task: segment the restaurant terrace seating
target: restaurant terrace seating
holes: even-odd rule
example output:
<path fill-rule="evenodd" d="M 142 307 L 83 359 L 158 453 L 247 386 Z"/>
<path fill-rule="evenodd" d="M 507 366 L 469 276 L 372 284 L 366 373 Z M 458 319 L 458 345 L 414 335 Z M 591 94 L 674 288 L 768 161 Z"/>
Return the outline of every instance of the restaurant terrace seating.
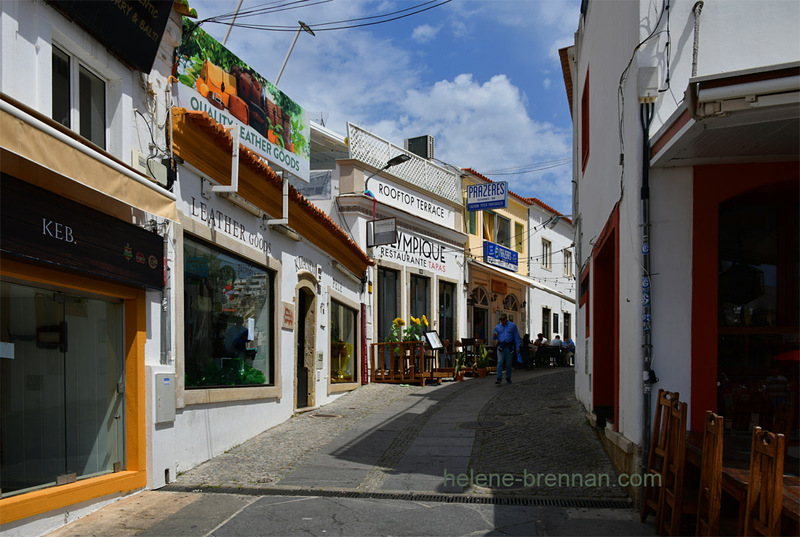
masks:
<path fill-rule="evenodd" d="M 745 518 L 744 535 L 753 535 L 776 536 L 780 534 L 780 528 L 783 494 L 784 435 L 762 430 L 759 426 L 753 429 L 749 476 L 745 508 Z"/>
<path fill-rule="evenodd" d="M 651 511 L 657 515 L 659 502 L 660 488 L 658 484 L 663 482 L 662 472 L 664 467 L 664 458 L 666 453 L 667 433 L 669 422 L 669 415 L 672 402 L 679 400 L 679 393 L 659 389 L 652 436 L 650 440 L 650 448 L 646 470 L 647 478 L 644 480 L 645 484 L 640 516 L 642 522 L 646 521 L 648 515 Z M 656 530 L 660 530 L 657 525 Z"/>
<path fill-rule="evenodd" d="M 679 400 L 674 400 L 671 405 L 669 416 L 669 425 L 667 429 L 667 442 L 662 475 L 662 484 L 659 496 L 659 505 L 656 525 L 661 535 L 682 535 L 681 529 L 682 513 L 692 513 L 697 511 L 697 495 L 684 489 L 685 482 L 686 436 L 687 404 Z"/>
<path fill-rule="evenodd" d="M 701 474 L 698 495 L 696 536 L 712 536 L 719 535 L 720 521 L 721 499 L 722 490 L 721 486 L 722 478 L 723 440 L 724 418 L 706 410 L 702 450 Z"/>

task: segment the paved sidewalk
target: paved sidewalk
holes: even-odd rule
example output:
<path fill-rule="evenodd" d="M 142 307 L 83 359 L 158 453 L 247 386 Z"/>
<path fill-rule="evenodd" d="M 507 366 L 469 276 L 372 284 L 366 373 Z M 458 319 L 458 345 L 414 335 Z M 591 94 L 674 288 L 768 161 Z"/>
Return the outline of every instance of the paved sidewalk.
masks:
<path fill-rule="evenodd" d="M 115 503 L 56 532 L 52 536 L 103 535 L 284 535 L 288 534 L 339 535 L 653 535 L 653 523 L 642 524 L 616 481 L 616 474 L 573 393 L 572 369 L 514 371 L 513 384 L 496 386 L 493 377 L 425 387 L 371 384 L 356 390 L 319 409 L 298 415 L 249 441 L 179 476 L 177 481 L 160 490 L 143 492 Z M 548 484 L 547 475 L 609 476 L 608 483 L 566 482 Z"/>

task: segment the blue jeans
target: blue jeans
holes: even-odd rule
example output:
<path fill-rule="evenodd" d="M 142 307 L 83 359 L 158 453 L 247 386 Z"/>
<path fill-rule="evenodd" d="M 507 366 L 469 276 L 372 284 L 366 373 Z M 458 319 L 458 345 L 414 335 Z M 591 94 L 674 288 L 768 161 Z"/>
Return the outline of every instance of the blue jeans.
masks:
<path fill-rule="evenodd" d="M 512 372 L 512 365 L 515 351 L 513 346 L 498 346 L 497 353 L 497 381 L 501 381 L 503 374 L 503 368 L 505 365 L 506 373 L 506 379 L 510 381 Z"/>

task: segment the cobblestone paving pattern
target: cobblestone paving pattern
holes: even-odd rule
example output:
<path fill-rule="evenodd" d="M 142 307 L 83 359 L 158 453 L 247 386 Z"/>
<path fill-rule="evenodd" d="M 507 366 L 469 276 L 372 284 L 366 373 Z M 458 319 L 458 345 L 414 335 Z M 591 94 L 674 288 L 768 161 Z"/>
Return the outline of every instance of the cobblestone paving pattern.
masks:
<path fill-rule="evenodd" d="M 297 415 L 250 440 L 180 475 L 174 484 L 179 486 L 260 487 L 272 487 L 305 460 L 344 431 L 352 427 L 362 419 L 414 392 L 427 389 L 416 386 L 410 386 L 383 384 L 368 384 L 341 397 L 317 410 Z M 315 417 L 315 414 L 341 416 L 336 418 Z"/>
<path fill-rule="evenodd" d="M 511 487 L 492 487 L 496 491 L 505 491 L 528 495 L 568 498 L 626 499 L 623 487 L 616 486 L 618 474 L 587 420 L 584 408 L 574 397 L 574 371 L 569 369 L 517 383 L 496 387 L 499 393 L 482 410 L 480 420 L 503 421 L 504 426 L 478 431 L 470 466 L 475 475 L 510 474 L 516 477 Z M 546 475 L 553 475 L 560 479 L 556 486 L 546 486 Z M 579 475 L 584 479 L 573 478 L 574 473 Z M 538 487 L 534 476 L 539 476 Z M 608 483 L 602 480 L 608 475 Z"/>

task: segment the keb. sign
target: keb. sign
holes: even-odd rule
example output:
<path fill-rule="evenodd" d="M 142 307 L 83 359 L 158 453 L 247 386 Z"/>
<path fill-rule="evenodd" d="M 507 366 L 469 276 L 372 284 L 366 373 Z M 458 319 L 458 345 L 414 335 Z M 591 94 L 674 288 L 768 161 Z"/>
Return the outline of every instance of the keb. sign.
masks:
<path fill-rule="evenodd" d="M 467 210 L 471 211 L 500 208 L 506 208 L 508 205 L 508 193 L 507 182 L 495 182 L 483 184 L 471 185 L 467 185 Z"/>

